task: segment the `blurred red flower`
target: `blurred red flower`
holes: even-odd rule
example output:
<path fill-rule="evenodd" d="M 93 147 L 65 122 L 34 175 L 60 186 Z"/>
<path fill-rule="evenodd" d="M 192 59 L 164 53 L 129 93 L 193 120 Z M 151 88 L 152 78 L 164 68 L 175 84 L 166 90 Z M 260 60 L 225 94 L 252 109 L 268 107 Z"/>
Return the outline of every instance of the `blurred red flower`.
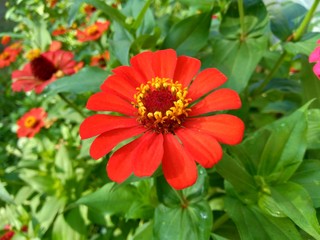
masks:
<path fill-rule="evenodd" d="M 315 62 L 317 63 L 313 66 L 313 70 L 316 76 L 320 79 L 320 46 L 317 46 L 314 50 L 310 55 L 309 57 L 309 61 L 310 63 Z M 320 45 L 320 40 L 319 41 L 318 39 L 317 44 Z"/>
<path fill-rule="evenodd" d="M 83 9 L 84 9 L 84 11 L 89 18 L 92 14 L 93 13 L 96 11 L 96 8 L 93 6 L 89 4 L 86 4 Z"/>
<path fill-rule="evenodd" d="M 241 101 L 238 94 L 233 90 L 225 88 L 216 89 L 226 82 L 227 78 L 218 70 L 214 68 L 209 68 L 198 73 L 201 64 L 199 60 L 188 56 L 177 56 L 175 51 L 170 49 L 153 52 L 144 52 L 137 55 L 130 60 L 131 66 L 123 66 L 117 67 L 101 86 L 102 91 L 91 96 L 87 103 L 87 108 L 96 111 L 110 111 L 119 112 L 121 116 L 102 114 L 96 114 L 85 119 L 80 127 L 80 135 L 83 140 L 99 135 L 93 142 L 90 148 L 90 153 L 93 159 L 101 158 L 109 152 L 119 143 L 129 138 L 136 138 L 119 149 L 111 156 L 107 165 L 107 171 L 110 178 L 114 181 L 120 183 L 129 177 L 132 173 L 139 177 L 151 176 L 161 164 L 164 175 L 169 184 L 176 189 L 182 189 L 194 184 L 197 178 L 197 170 L 195 161 L 206 168 L 210 168 L 220 160 L 223 153 L 219 143 L 234 145 L 242 141 L 244 130 L 244 123 L 238 117 L 228 114 L 219 114 L 211 115 L 216 111 L 235 109 L 241 108 Z"/>
<path fill-rule="evenodd" d="M 41 128 L 45 126 L 45 120 L 47 116 L 47 113 L 41 108 L 33 108 L 28 112 L 23 115 L 17 122 L 18 128 L 17 132 L 18 138 L 25 137 L 32 138 L 35 134 L 39 132 Z"/>
<path fill-rule="evenodd" d="M 66 27 L 60 26 L 58 28 L 52 31 L 52 35 L 55 36 L 63 35 L 64 34 L 68 32 L 68 29 L 64 28 Z"/>
<path fill-rule="evenodd" d="M 77 30 L 77 37 L 78 41 L 83 42 L 89 41 L 93 41 L 99 39 L 103 33 L 107 30 L 108 30 L 110 23 L 109 21 L 101 22 L 97 21 L 96 23 L 90 26 L 89 26 L 83 30 Z"/>
<path fill-rule="evenodd" d="M 105 51 L 104 53 L 93 56 L 91 58 L 90 66 L 97 66 L 101 68 L 105 68 L 107 65 L 108 60 L 109 62 L 110 56 L 109 51 Z"/>
<path fill-rule="evenodd" d="M 58 1 L 59 0 L 47 0 L 48 3 L 50 8 L 56 7 L 55 6 Z"/>
<path fill-rule="evenodd" d="M 1 40 L 1 44 L 3 45 L 7 45 L 11 40 L 11 37 L 7 35 L 4 35 Z"/>
<path fill-rule="evenodd" d="M 15 234 L 15 232 L 11 230 L 6 232 L 1 236 L 0 235 L 0 240 L 8 240 L 12 239 Z"/>
<path fill-rule="evenodd" d="M 37 93 L 41 93 L 46 86 L 62 76 L 69 75 L 75 73 L 75 67 L 77 62 L 73 60 L 73 53 L 68 51 L 61 50 L 45 52 L 40 54 L 40 50 L 33 50 L 28 53 L 28 57 L 31 61 L 25 65 L 22 70 L 17 70 L 12 73 L 12 81 L 13 79 L 12 87 L 13 91 L 23 91 L 27 92 L 33 90 Z"/>

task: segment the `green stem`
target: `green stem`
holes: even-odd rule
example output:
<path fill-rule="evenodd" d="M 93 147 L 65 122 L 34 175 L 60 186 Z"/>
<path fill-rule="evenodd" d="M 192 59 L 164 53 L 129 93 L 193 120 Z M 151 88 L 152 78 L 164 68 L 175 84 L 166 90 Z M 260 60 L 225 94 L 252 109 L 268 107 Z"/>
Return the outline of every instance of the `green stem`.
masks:
<path fill-rule="evenodd" d="M 85 114 L 73 103 L 68 99 L 65 97 L 63 93 L 58 93 L 59 97 L 69 106 L 77 112 L 84 118 L 86 118 Z"/>
<path fill-rule="evenodd" d="M 278 71 L 284 60 L 287 56 L 288 54 L 285 50 L 281 55 L 276 63 L 273 68 L 266 77 L 261 85 L 254 91 L 255 95 L 256 95 L 262 92 L 263 90 L 271 80 L 276 72 Z"/>
<path fill-rule="evenodd" d="M 220 218 L 219 218 L 215 221 L 214 222 L 212 227 L 212 231 L 215 231 L 217 229 L 226 222 L 229 218 L 230 217 L 226 214 L 228 213 L 223 214 Z"/>
<path fill-rule="evenodd" d="M 245 32 L 246 34 L 245 30 L 244 11 L 244 5 L 243 0 L 238 0 L 238 7 L 240 20 L 241 34 L 240 39 L 241 41 L 245 39 Z"/>
<path fill-rule="evenodd" d="M 296 41 L 300 39 L 304 33 L 308 26 L 313 16 L 314 12 L 315 12 L 320 1 L 320 0 L 315 0 L 312 5 L 305 17 L 300 25 L 293 35 L 293 40 Z"/>

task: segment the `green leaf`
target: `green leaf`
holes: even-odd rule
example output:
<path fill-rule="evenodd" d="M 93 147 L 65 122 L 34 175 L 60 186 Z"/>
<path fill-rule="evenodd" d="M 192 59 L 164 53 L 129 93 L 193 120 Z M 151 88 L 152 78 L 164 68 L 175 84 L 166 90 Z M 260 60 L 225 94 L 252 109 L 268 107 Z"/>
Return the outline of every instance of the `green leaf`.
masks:
<path fill-rule="evenodd" d="M 148 240 L 153 239 L 153 222 L 150 221 L 150 222 L 145 223 L 137 228 L 133 237 L 131 238 L 134 240 Z"/>
<path fill-rule="evenodd" d="M 52 83 L 48 87 L 48 92 L 47 90 L 48 95 L 51 95 L 62 92 L 81 93 L 90 91 L 94 92 L 99 91 L 100 86 L 104 81 L 109 74 L 109 72 L 96 67 L 85 67 L 77 73 L 73 75 L 61 78 Z"/>
<path fill-rule="evenodd" d="M 244 14 L 244 21 L 243 30 L 240 23 L 240 19 L 238 5 L 238 1 L 232 1 L 229 5 L 227 11 L 222 16 L 222 20 L 219 29 L 220 33 L 227 39 L 240 39 L 242 34 L 246 38 L 255 38 L 260 37 L 265 34 L 268 29 L 268 25 L 269 21 L 267 11 L 263 1 L 259 0 L 243 0 Z M 241 33 L 242 30 L 245 32 Z"/>
<path fill-rule="evenodd" d="M 131 185 L 124 185 L 117 188 L 113 190 L 112 188 L 114 184 L 112 183 L 108 183 L 101 188 L 96 191 L 77 200 L 76 204 L 82 204 L 87 206 L 90 210 L 99 215 L 112 214 L 120 214 L 118 213 L 125 214 L 129 210 L 136 196 L 136 188 Z"/>
<path fill-rule="evenodd" d="M 172 48 L 176 50 L 179 54 L 183 54 L 193 56 L 203 47 L 206 45 L 208 39 L 212 13 L 211 11 L 192 16 L 184 19 L 172 26 L 164 40 L 162 47 L 163 49 L 168 48 Z"/>
<path fill-rule="evenodd" d="M 236 157 L 232 157 L 230 156 L 226 153 L 224 153 L 223 158 L 216 166 L 217 172 L 224 177 L 224 179 L 231 183 L 236 190 L 241 193 L 242 191 L 243 193 L 254 192 L 254 194 L 257 190 L 256 185 L 254 179 L 248 172 L 241 161 Z"/>
<path fill-rule="evenodd" d="M 70 4 L 70 7 L 68 13 L 68 25 L 71 26 L 74 21 L 76 17 L 80 7 L 85 1 L 86 0 L 74 0 L 72 4 Z"/>
<path fill-rule="evenodd" d="M 257 65 L 263 56 L 267 48 L 268 39 L 266 35 L 261 37 L 253 38 L 248 38 L 244 41 L 219 38 L 214 39 L 212 47 L 215 50 L 208 60 L 205 66 L 213 66 L 217 68 L 225 74 L 228 78 L 228 80 L 224 86 L 235 90 L 241 92 L 247 85 Z"/>
<path fill-rule="evenodd" d="M 313 202 L 313 204 L 315 208 L 319 208 L 320 206 L 320 160 L 305 160 L 300 166 L 290 180 L 301 185 L 302 186 L 307 190 Z"/>
<path fill-rule="evenodd" d="M 271 29 L 274 34 L 279 38 L 284 41 L 293 33 L 295 29 L 297 29 L 306 13 L 308 10 L 301 5 L 297 3 L 287 1 L 284 3 L 279 3 L 281 2 L 270 4 L 268 6 L 268 11 L 270 15 L 271 23 Z"/>
<path fill-rule="evenodd" d="M 307 102 L 313 99 L 318 99 L 312 103 L 311 107 L 316 108 L 320 108 L 320 103 L 319 99 L 320 93 L 320 82 L 318 78 L 316 76 L 313 71 L 313 67 L 315 63 L 309 63 L 307 56 L 302 56 L 301 59 L 301 69 L 300 76 L 302 88 L 303 89 L 302 96 L 304 102 Z"/>
<path fill-rule="evenodd" d="M 50 34 L 47 29 L 47 26 L 45 21 L 34 22 L 27 18 L 25 18 L 24 21 L 28 26 L 30 29 L 32 33 L 31 38 L 33 40 L 34 46 L 32 47 L 36 48 L 40 48 L 42 51 L 46 51 L 51 42 L 51 38 Z"/>
<path fill-rule="evenodd" d="M 73 175 L 73 169 L 72 164 L 70 160 L 68 152 L 65 146 L 64 145 L 60 145 L 56 155 L 55 157 L 55 161 L 56 171 L 59 178 L 60 179 L 64 181 L 71 178 Z"/>
<path fill-rule="evenodd" d="M 320 149 L 320 125 L 319 121 L 320 117 L 320 110 L 318 109 L 310 109 L 308 112 L 308 132 L 307 137 L 308 145 L 308 149 Z"/>
<path fill-rule="evenodd" d="M 288 180 L 293 174 L 302 162 L 307 145 L 307 141 L 306 137 L 307 131 L 307 121 L 306 116 L 308 104 L 306 104 L 288 117 L 283 118 L 265 127 L 268 130 L 272 132 L 266 143 L 260 158 L 257 175 L 264 176 L 266 177 L 267 181 L 280 181 L 282 182 Z M 249 150 L 249 154 L 256 150 L 252 148 L 247 150 Z M 256 138 L 256 142 L 260 141 L 262 138 Z"/>
<path fill-rule="evenodd" d="M 155 211 L 154 224 L 154 239 L 190 239 L 205 240 L 209 239 L 213 219 L 209 204 L 203 200 L 196 203 L 191 204 L 184 208 L 183 207 L 171 208 L 164 206 L 166 205 L 161 204 L 157 207 Z"/>
<path fill-rule="evenodd" d="M 227 197 L 225 200 L 225 207 L 227 212 L 230 217 L 235 223 L 242 239 L 249 240 L 257 240 L 255 239 L 264 240 L 298 240 L 302 239 L 296 228 L 292 222 L 287 218 L 278 218 L 263 214 L 256 206 L 252 205 L 245 205 L 238 200 L 233 198 Z"/>
<path fill-rule="evenodd" d="M 320 227 L 317 218 L 316 214 L 316 210 L 314 209 L 312 201 L 307 191 L 301 186 L 297 184 L 290 182 L 281 184 L 271 187 L 271 195 L 274 199 L 276 203 L 278 208 L 294 222 L 298 226 L 316 239 L 320 239 Z"/>
<path fill-rule="evenodd" d="M 159 201 L 165 205 L 170 207 L 171 206 L 181 206 L 181 197 L 182 197 L 188 201 L 186 202 L 196 202 L 202 199 L 205 195 L 208 187 L 207 180 L 207 174 L 205 169 L 200 166 L 198 166 L 198 178 L 195 184 L 191 186 L 180 191 L 174 189 L 168 184 L 163 175 L 158 177 L 156 180 L 157 189 L 157 193 Z"/>
<path fill-rule="evenodd" d="M 58 212 L 62 210 L 64 206 L 64 203 L 60 200 L 54 197 L 48 197 L 45 202 L 41 205 L 42 207 L 40 211 L 39 211 L 35 214 L 35 218 L 40 226 L 41 226 L 41 230 L 42 232 L 46 232 L 53 222 Z"/>
<path fill-rule="evenodd" d="M 294 55 L 300 54 L 304 54 L 308 56 L 309 56 L 314 49 L 315 49 L 317 44 L 316 43 L 319 38 L 319 33 L 311 32 L 313 33 L 308 33 L 304 35 L 303 34 L 303 38 L 297 42 L 285 42 L 284 45 L 285 50 L 290 53 Z"/>
<path fill-rule="evenodd" d="M 85 223 L 81 214 L 79 208 L 75 208 L 64 214 L 60 214 L 55 221 L 53 226 L 52 235 L 52 239 L 55 240 L 67 239 L 78 240 L 83 240 L 88 239 L 87 236 L 87 231 Z"/>
<path fill-rule="evenodd" d="M 0 180 L 0 200 L 1 200 L 9 204 L 13 204 L 14 203 L 14 199 L 12 197 L 8 192 L 5 187 L 3 183 Z"/>

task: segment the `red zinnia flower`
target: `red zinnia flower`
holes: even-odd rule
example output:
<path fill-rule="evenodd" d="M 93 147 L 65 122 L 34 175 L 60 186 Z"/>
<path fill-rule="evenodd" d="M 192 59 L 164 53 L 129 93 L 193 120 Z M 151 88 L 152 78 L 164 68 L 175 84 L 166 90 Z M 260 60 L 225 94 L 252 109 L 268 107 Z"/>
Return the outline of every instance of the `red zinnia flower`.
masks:
<path fill-rule="evenodd" d="M 56 80 L 56 79 L 65 75 L 69 75 L 75 73 L 75 67 L 77 63 L 73 59 L 73 54 L 68 51 L 59 50 L 55 51 L 50 51 L 40 54 L 40 50 L 33 50 L 29 52 L 28 57 L 31 61 L 26 64 L 22 70 L 17 70 L 12 73 L 12 77 L 13 81 L 12 86 L 13 91 L 30 91 L 34 89 L 36 93 L 41 93 L 46 86 Z"/>
<path fill-rule="evenodd" d="M 64 28 L 66 27 L 60 26 L 58 28 L 52 31 L 52 35 L 55 36 L 63 35 L 64 34 L 68 32 L 68 29 Z"/>
<path fill-rule="evenodd" d="M 23 115 L 17 122 L 18 127 L 17 134 L 19 138 L 24 137 L 32 138 L 35 134 L 39 132 L 42 127 L 44 127 L 45 123 L 44 121 L 47 116 L 47 113 L 41 108 L 33 108 L 28 112 Z"/>
<path fill-rule="evenodd" d="M 11 230 L 9 231 L 8 231 L 1 236 L 0 235 L 0 240 L 8 240 L 12 239 L 12 238 L 15 234 L 15 232 Z"/>
<path fill-rule="evenodd" d="M 101 68 L 105 68 L 107 64 L 107 61 L 109 61 L 110 57 L 109 51 L 105 51 L 104 53 L 93 56 L 91 58 L 90 66 L 97 66 Z"/>
<path fill-rule="evenodd" d="M 77 39 L 81 42 L 91 41 L 96 40 L 101 37 L 101 35 L 109 28 L 110 22 L 108 21 L 104 21 L 106 22 L 97 22 L 94 24 L 88 27 L 82 31 L 81 30 L 77 30 Z"/>
<path fill-rule="evenodd" d="M 83 9 L 84 9 L 84 11 L 89 18 L 92 14 L 93 13 L 96 11 L 96 8 L 93 6 L 89 4 L 86 4 Z"/>
<path fill-rule="evenodd" d="M 7 45 L 11 40 L 11 37 L 7 35 L 4 35 L 1 40 L 1 42 L 3 45 Z"/>
<path fill-rule="evenodd" d="M 48 3 L 50 8 L 56 7 L 54 6 L 57 4 L 58 0 L 47 0 Z"/>
<path fill-rule="evenodd" d="M 90 154 L 95 160 L 108 153 L 119 143 L 125 139 L 135 137 L 133 141 L 119 149 L 110 157 L 107 167 L 108 176 L 114 181 L 121 183 L 133 173 L 139 177 L 151 176 L 161 164 L 164 175 L 169 184 L 176 189 L 181 189 L 193 185 L 197 178 L 197 170 L 195 161 L 206 168 L 210 168 L 222 158 L 222 149 L 219 143 L 230 144 L 238 144 L 243 139 L 244 125 L 242 120 L 235 116 L 227 114 L 217 114 L 212 116 L 212 112 L 231 109 L 237 109 L 241 107 L 241 102 L 237 92 L 226 88 L 215 89 L 227 81 L 226 77 L 215 68 L 206 69 L 197 74 L 201 66 L 200 60 L 186 56 L 177 56 L 175 50 L 170 49 L 153 52 L 144 52 L 137 55 L 130 60 L 131 66 L 121 66 L 114 69 L 112 75 L 108 77 L 101 87 L 102 92 L 97 93 L 90 97 L 87 104 L 88 109 L 96 111 L 113 111 L 122 114 L 122 116 L 96 114 L 85 119 L 80 128 L 80 135 L 82 139 L 98 136 L 93 142 L 90 149 Z"/>

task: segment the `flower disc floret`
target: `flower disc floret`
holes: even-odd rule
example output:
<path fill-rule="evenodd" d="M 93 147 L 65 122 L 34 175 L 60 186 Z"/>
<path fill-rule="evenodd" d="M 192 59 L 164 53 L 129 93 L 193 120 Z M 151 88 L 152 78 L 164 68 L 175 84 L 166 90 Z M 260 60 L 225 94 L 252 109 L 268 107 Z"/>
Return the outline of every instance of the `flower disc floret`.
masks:
<path fill-rule="evenodd" d="M 147 128 L 158 133 L 173 133 L 176 128 L 180 127 L 191 110 L 188 106 L 191 99 L 187 97 L 187 88 L 183 88 L 180 83 L 169 78 L 162 78 L 156 77 L 144 84 L 142 84 L 137 88 L 137 92 L 134 96 L 135 102 L 133 102 L 134 107 L 138 109 L 138 121 Z"/>

